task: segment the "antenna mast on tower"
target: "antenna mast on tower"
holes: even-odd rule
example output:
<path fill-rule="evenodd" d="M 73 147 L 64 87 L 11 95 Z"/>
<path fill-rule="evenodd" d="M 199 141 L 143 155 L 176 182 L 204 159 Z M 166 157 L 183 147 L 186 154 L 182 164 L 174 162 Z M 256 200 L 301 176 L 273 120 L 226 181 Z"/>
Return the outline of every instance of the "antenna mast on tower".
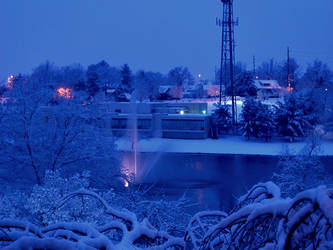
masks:
<path fill-rule="evenodd" d="M 232 100 L 232 121 L 235 125 L 235 107 L 236 101 L 235 103 L 234 82 L 234 71 L 235 51 L 234 32 L 234 28 L 235 24 L 238 25 L 238 19 L 235 23 L 233 15 L 233 0 L 221 0 L 223 7 L 222 20 L 217 18 L 217 25 L 221 27 L 222 31 L 221 53 L 220 76 L 220 92 L 219 103 L 221 104 L 222 100 L 223 88 L 226 89 L 229 84 L 230 88 L 230 93 Z"/>

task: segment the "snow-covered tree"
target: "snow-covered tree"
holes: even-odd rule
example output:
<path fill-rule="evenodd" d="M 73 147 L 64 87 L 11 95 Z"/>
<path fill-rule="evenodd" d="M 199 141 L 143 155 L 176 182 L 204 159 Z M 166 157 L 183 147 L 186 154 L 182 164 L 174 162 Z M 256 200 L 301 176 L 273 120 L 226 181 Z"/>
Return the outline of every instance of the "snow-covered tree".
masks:
<path fill-rule="evenodd" d="M 159 87 L 167 81 L 166 77 L 162 74 L 157 72 L 152 72 L 148 71 L 150 72 L 145 72 L 145 77 L 146 77 L 150 87 L 149 88 L 149 99 L 151 100 L 155 100 L 159 98 Z"/>
<path fill-rule="evenodd" d="M 100 90 L 99 85 L 100 80 L 98 75 L 97 73 L 97 69 L 96 65 L 91 65 L 88 67 L 87 74 L 87 91 L 89 95 L 90 96 L 92 97 L 96 95 L 96 93 Z"/>
<path fill-rule="evenodd" d="M 260 80 L 261 79 L 278 79 L 280 74 L 280 66 L 273 58 L 268 61 L 263 62 L 256 70 L 256 73 Z"/>
<path fill-rule="evenodd" d="M 138 101 L 142 102 L 142 101 L 151 99 L 151 97 L 153 93 L 153 87 L 152 83 L 145 72 L 143 71 L 139 71 L 135 77 L 135 96 Z"/>
<path fill-rule="evenodd" d="M 81 90 L 85 90 L 85 81 L 86 73 L 82 65 L 78 64 L 73 64 L 73 65 L 61 67 L 60 69 L 55 70 L 55 78 L 56 84 L 55 88 L 62 87 L 68 87 L 74 89 Z"/>
<path fill-rule="evenodd" d="M 171 69 L 168 74 L 168 80 L 170 84 L 178 86 L 184 86 L 193 85 L 194 83 L 194 79 L 191 73 L 188 69 L 187 67 L 176 67 L 172 69 Z"/>
<path fill-rule="evenodd" d="M 274 114 L 269 105 L 264 104 L 257 100 L 252 98 L 248 98 L 243 105 L 242 118 L 242 125 L 243 135 L 249 140 L 251 136 L 259 138 L 264 138 L 266 142 L 270 139 L 274 131 L 275 127 L 274 118 Z"/>
<path fill-rule="evenodd" d="M 170 93 L 173 98 L 177 99 L 181 99 L 183 96 L 183 88 L 194 84 L 194 79 L 187 67 L 176 67 L 172 69 L 171 69 L 168 74 L 168 80 L 169 84 L 173 86 Z"/>
<path fill-rule="evenodd" d="M 230 69 L 229 65 L 224 65 L 223 68 L 222 73 L 226 75 L 222 80 L 222 84 L 224 85 L 225 89 L 225 94 L 227 95 L 231 95 L 230 76 Z M 234 93 L 236 93 L 235 90 L 235 84 L 237 84 L 237 80 L 241 78 L 244 73 L 247 72 L 246 67 L 246 65 L 240 62 L 237 62 L 234 66 L 234 82 L 235 80 L 234 87 Z M 221 77 L 220 73 L 220 69 L 219 68 L 216 72 L 215 77 L 215 82 L 219 84 L 221 79 L 219 78 Z"/>
<path fill-rule="evenodd" d="M 216 109 L 213 114 L 212 116 L 213 128 L 215 128 L 219 131 L 217 132 L 224 132 L 228 131 L 231 128 L 232 122 L 230 111 L 230 106 L 221 104 L 223 105 L 216 105 Z M 214 135 L 216 132 L 216 137 L 217 135 L 216 131 L 213 131 Z"/>
<path fill-rule="evenodd" d="M 6 169 L 8 174 L 19 173 L 26 177 L 32 172 L 37 183 L 41 185 L 41 178 L 45 170 L 49 169 L 53 171 L 60 168 L 77 167 L 82 164 L 86 166 L 97 159 L 104 160 L 108 162 L 114 162 L 113 149 L 113 140 L 111 135 L 107 134 L 103 124 L 102 115 L 99 111 L 98 107 L 94 105 L 84 106 L 73 98 L 59 97 L 56 92 L 45 84 L 40 85 L 38 80 L 29 76 L 15 79 L 13 90 L 8 91 L 8 97 L 10 101 L 7 104 L 8 111 L 4 118 L 2 123 L 3 127 L 1 135 L 2 149 L 0 153 L 1 161 L 0 160 L 1 168 Z M 119 168 L 112 163 L 108 172 L 119 172 Z M 50 101 L 55 98 L 59 99 L 57 105 L 52 105 Z"/>
<path fill-rule="evenodd" d="M 312 89 L 305 89 L 304 91 L 294 92 L 284 97 L 284 101 L 279 103 L 276 112 L 276 122 L 279 129 L 279 133 L 283 136 L 291 141 L 294 141 L 295 137 L 303 137 L 307 136 L 320 121 L 320 115 L 323 110 L 322 107 L 321 101 Z"/>
<path fill-rule="evenodd" d="M 275 118 L 274 113 L 270 105 L 262 104 L 264 103 L 259 103 L 259 107 L 257 115 L 257 119 L 256 124 L 258 133 L 258 137 L 265 139 L 267 143 L 271 138 L 276 129 Z"/>
<path fill-rule="evenodd" d="M 247 137 L 248 141 L 252 135 L 253 136 L 257 137 L 258 135 L 258 129 L 256 124 L 259 106 L 259 101 L 256 100 L 252 98 L 247 98 L 243 105 L 242 116 L 242 124 L 243 136 Z"/>
<path fill-rule="evenodd" d="M 56 81 L 56 73 L 58 69 L 54 64 L 48 61 L 42 64 L 41 64 L 33 70 L 33 71 L 30 78 L 33 79 L 34 85 L 35 87 L 39 87 L 43 88 L 48 87 L 54 87 L 54 85 Z M 19 76 L 17 80 L 18 80 L 22 79 L 21 75 L 20 78 Z"/>
<path fill-rule="evenodd" d="M 124 64 L 121 69 L 121 84 L 120 86 L 122 93 L 132 93 L 133 89 L 133 80 L 132 73 L 128 64 Z"/>
<path fill-rule="evenodd" d="M 302 78 L 302 81 L 304 85 L 312 86 L 315 87 L 319 88 L 323 87 L 326 88 L 332 83 L 333 79 L 333 73 L 328 66 L 328 65 L 320 61 L 317 60 L 313 62 L 313 64 L 308 65 L 307 69 Z"/>
<path fill-rule="evenodd" d="M 257 89 L 254 83 L 253 77 L 251 73 L 247 71 L 244 71 L 237 75 L 237 77 L 235 81 L 234 91 L 235 95 L 240 96 L 250 96 L 255 97 L 257 94 Z"/>

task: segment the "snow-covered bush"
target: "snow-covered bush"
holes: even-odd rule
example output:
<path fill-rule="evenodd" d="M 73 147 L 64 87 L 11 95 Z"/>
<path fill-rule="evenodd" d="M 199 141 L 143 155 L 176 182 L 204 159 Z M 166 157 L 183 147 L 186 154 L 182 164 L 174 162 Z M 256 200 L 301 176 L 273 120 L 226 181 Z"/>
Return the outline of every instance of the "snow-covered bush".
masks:
<path fill-rule="evenodd" d="M 273 175 L 272 179 L 275 183 L 281 187 L 282 192 L 283 196 L 293 196 L 300 192 L 310 188 L 316 187 L 320 185 L 333 185 L 333 180 L 327 172 L 325 168 L 317 154 L 320 149 L 319 139 L 314 135 L 304 148 L 297 154 L 291 154 L 287 148 L 286 148 L 277 165 L 276 171 Z"/>
<path fill-rule="evenodd" d="M 113 203 L 113 207 L 120 209 L 125 208 L 136 214 L 139 220 L 147 219 L 157 230 L 168 232 L 170 235 L 177 236 L 185 234 L 186 226 L 192 215 L 186 211 L 194 205 L 184 196 L 177 200 L 170 200 L 161 193 L 156 194 L 153 198 L 146 195 L 150 187 L 147 190 L 134 187 L 133 189 L 131 187 L 118 193 L 107 202 Z"/>
<path fill-rule="evenodd" d="M 106 218 L 106 223 L 99 227 L 83 223 L 59 223 L 39 228 L 28 223 L 11 220 L 0 221 L 0 246 L 5 249 L 36 248 L 41 249 L 45 248 L 88 249 L 171 249 L 199 249 L 203 250 L 216 249 L 299 249 L 331 249 L 333 245 L 333 190 L 323 186 L 305 191 L 298 194 L 292 199 L 284 199 L 280 197 L 280 189 L 274 184 L 269 182 L 255 185 L 248 193 L 240 198 L 237 207 L 229 214 L 217 211 L 200 212 L 191 219 L 184 238 L 177 238 L 156 229 L 146 219 L 138 220 L 136 215 L 125 209 L 117 210 L 109 206 L 108 202 L 101 196 L 94 192 L 82 190 L 69 194 L 61 201 L 60 206 L 70 203 L 77 198 L 89 197 L 98 203 Z"/>
<path fill-rule="evenodd" d="M 26 217 L 29 212 L 25 209 L 26 200 L 28 199 L 28 195 L 24 192 L 21 190 L 13 190 L 4 188 L 1 193 L 0 196 L 0 219 L 16 219 L 20 218 L 21 219 Z"/>
<path fill-rule="evenodd" d="M 237 211 L 232 213 L 215 226 L 211 227 L 198 248 L 203 250 L 218 249 L 274 249 L 278 250 L 287 249 L 331 249 L 333 245 L 333 214 L 332 210 L 333 202 L 333 190 L 322 186 L 317 188 L 305 191 L 300 193 L 292 199 L 282 199 L 277 196 L 257 202 L 251 203 Z M 269 189 L 269 186 L 275 186 L 272 183 L 261 184 Z M 251 193 L 256 193 L 256 187 L 248 192 Z M 280 193 L 276 186 L 272 189 L 277 193 Z"/>
<path fill-rule="evenodd" d="M 173 237 L 166 233 L 155 229 L 146 219 L 140 222 L 134 214 L 125 209 L 120 210 L 116 210 L 109 206 L 108 202 L 96 193 L 82 189 L 64 197 L 58 207 L 70 205 L 73 200 L 78 199 L 88 198 L 95 201 L 99 206 L 107 219 L 104 224 L 98 227 L 84 223 L 58 223 L 41 228 L 35 226 L 27 223 L 11 220 L 0 221 L 0 246 L 6 246 L 10 249 L 34 247 L 40 249 L 48 248 L 65 249 L 117 249 L 121 250 L 128 249 L 184 249 L 184 243 L 182 239 Z"/>
<path fill-rule="evenodd" d="M 196 249 L 201 247 L 205 236 L 209 231 L 210 229 L 218 224 L 229 215 L 225 213 L 220 211 L 203 211 L 205 212 L 200 212 L 193 216 L 187 227 L 186 232 L 184 239 L 186 243 L 188 249 Z"/>
<path fill-rule="evenodd" d="M 71 202 L 60 207 L 59 206 L 60 201 L 64 199 L 69 194 L 83 188 L 91 190 L 89 180 L 90 176 L 89 172 L 84 172 L 81 174 L 76 174 L 68 178 L 61 177 L 60 171 L 47 171 L 42 185 L 35 185 L 32 190 L 30 197 L 27 200 L 25 207 L 35 223 L 43 225 L 48 225 L 60 222 L 82 222 L 96 224 L 100 224 L 105 222 L 101 222 L 103 211 L 93 199 L 93 201 L 87 197 L 73 199 Z M 109 198 L 114 196 L 112 190 L 102 195 Z"/>

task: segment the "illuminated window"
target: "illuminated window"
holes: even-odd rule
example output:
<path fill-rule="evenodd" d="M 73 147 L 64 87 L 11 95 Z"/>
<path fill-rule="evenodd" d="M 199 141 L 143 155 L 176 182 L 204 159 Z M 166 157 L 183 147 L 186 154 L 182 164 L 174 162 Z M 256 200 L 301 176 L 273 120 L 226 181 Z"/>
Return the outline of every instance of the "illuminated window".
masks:
<path fill-rule="evenodd" d="M 57 89 L 57 93 L 59 97 L 62 97 L 68 99 L 73 98 L 73 96 L 72 89 L 70 88 L 65 88 L 61 87 Z"/>

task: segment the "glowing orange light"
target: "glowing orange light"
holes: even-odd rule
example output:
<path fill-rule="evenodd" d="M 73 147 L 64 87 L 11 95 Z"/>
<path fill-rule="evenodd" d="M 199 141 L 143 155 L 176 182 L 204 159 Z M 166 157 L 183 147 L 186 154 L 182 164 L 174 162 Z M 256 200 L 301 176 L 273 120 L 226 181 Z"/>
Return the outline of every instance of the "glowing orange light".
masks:
<path fill-rule="evenodd" d="M 126 180 L 124 180 L 124 187 L 127 188 L 129 187 L 129 182 Z"/>
<path fill-rule="evenodd" d="M 67 99 L 73 98 L 73 96 L 72 89 L 69 88 L 65 88 L 61 87 L 57 89 L 57 92 L 59 96 Z"/>
<path fill-rule="evenodd" d="M 292 92 L 293 90 L 293 88 L 291 87 L 287 87 L 286 90 L 288 92 Z"/>
<path fill-rule="evenodd" d="M 12 89 L 13 88 L 13 84 L 14 76 L 12 75 L 8 77 L 7 84 L 7 88 Z"/>

